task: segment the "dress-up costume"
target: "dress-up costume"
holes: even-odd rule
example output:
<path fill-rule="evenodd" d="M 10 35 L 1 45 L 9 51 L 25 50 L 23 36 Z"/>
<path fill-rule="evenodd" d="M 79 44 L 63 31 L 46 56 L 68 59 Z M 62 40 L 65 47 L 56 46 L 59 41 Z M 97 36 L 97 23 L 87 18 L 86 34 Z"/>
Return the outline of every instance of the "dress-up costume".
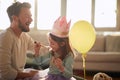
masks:
<path fill-rule="evenodd" d="M 47 77 L 46 75 L 46 80 L 71 80 L 71 78 L 73 75 L 73 64 L 74 60 L 73 56 L 70 55 L 70 53 L 64 58 L 66 59 L 63 59 L 64 72 L 62 72 L 57 68 L 53 62 L 54 60 L 53 59 L 54 57 L 58 57 L 57 53 L 56 52 L 54 56 L 50 53 L 52 52 L 50 52 L 46 54 L 35 58 L 34 62 L 39 65 L 41 65 L 41 63 L 44 65 L 49 65 L 49 71 Z M 44 64 L 43 61 L 44 61 L 46 62 Z M 48 60 L 46 61 L 44 60 Z"/>

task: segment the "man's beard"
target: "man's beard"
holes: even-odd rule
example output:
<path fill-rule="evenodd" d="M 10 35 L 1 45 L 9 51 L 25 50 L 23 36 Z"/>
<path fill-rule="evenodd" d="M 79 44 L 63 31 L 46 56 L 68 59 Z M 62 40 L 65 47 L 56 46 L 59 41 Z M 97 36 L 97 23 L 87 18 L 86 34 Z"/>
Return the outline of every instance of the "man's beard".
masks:
<path fill-rule="evenodd" d="M 28 30 L 22 25 L 20 19 L 19 22 L 18 26 L 21 30 L 23 32 L 29 32 L 29 30 Z"/>

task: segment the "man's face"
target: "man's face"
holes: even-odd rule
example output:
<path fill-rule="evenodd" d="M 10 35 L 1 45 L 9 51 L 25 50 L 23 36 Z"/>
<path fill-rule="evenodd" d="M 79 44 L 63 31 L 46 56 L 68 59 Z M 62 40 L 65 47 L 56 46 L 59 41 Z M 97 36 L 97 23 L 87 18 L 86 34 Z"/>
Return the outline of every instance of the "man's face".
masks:
<path fill-rule="evenodd" d="M 21 30 L 23 32 L 29 32 L 30 31 L 29 26 L 31 24 L 32 20 L 31 15 L 32 17 L 30 10 L 31 9 L 25 8 L 21 8 L 20 15 L 19 13 L 18 20 L 18 26 Z"/>

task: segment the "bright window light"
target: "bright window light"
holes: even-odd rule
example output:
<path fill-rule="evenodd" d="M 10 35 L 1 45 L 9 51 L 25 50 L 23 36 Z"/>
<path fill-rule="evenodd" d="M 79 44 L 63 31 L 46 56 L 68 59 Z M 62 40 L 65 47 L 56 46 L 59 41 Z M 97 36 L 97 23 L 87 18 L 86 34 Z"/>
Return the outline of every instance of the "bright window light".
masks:
<path fill-rule="evenodd" d="M 118 0 L 96 0 L 95 3 L 95 27 L 116 27 L 116 13 L 117 3 L 116 5 L 117 1 Z"/>
<path fill-rule="evenodd" d="M 9 27 L 10 26 L 10 22 L 9 18 L 7 14 L 7 10 L 8 6 L 12 4 L 13 1 L 11 0 L 0 0 L 0 21 L 1 19 L 0 25 L 0 29 L 5 29 Z"/>
<path fill-rule="evenodd" d="M 71 19 L 71 22 L 72 24 L 79 20 L 85 20 L 89 22 L 91 22 L 91 0 L 67 0 L 67 18 Z"/>
<path fill-rule="evenodd" d="M 44 29 L 44 30 L 48 29 L 52 29 L 52 26 L 54 22 L 60 15 L 61 4 L 61 0 L 38 0 L 38 4 L 39 2 L 38 7 L 38 13 L 37 20 L 38 18 L 37 23 L 37 28 L 40 29 Z"/>

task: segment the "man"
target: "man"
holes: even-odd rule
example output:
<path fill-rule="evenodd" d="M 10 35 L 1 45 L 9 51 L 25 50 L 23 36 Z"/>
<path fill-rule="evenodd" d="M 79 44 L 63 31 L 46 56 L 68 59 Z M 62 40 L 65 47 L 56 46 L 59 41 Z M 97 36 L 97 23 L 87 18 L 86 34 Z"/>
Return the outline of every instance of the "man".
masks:
<path fill-rule="evenodd" d="M 38 52 L 40 48 L 40 43 L 34 44 L 34 40 L 26 33 L 24 32 L 28 32 L 30 31 L 29 26 L 31 24 L 32 20 L 31 16 L 32 16 L 30 11 L 31 5 L 29 3 L 23 2 L 25 3 L 15 2 L 10 6 L 8 7 L 7 12 L 11 23 L 9 28 L 4 31 L 3 30 L 0 34 L 0 80 L 13 80 L 29 78 L 34 76 L 37 72 L 37 70 L 34 71 L 24 72 L 24 68 L 26 61 L 26 54 L 27 50 L 31 50 L 33 51 L 35 49 L 37 53 Z"/>

